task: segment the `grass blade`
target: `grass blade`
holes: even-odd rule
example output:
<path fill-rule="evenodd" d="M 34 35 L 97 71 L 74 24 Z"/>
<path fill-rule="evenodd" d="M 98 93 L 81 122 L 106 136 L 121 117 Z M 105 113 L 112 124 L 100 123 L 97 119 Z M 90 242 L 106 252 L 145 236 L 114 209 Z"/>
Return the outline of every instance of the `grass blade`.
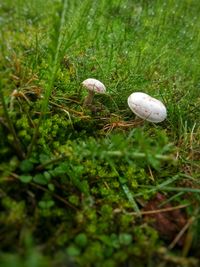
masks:
<path fill-rule="evenodd" d="M 62 29 L 63 29 L 65 23 L 65 19 L 67 8 L 67 0 L 65 0 L 63 4 L 62 13 L 60 21 L 59 30 L 58 28 L 59 33 L 57 41 L 57 45 L 55 51 L 52 62 L 50 64 L 49 70 L 50 70 L 48 83 L 47 84 L 44 97 L 44 100 L 42 104 L 42 111 L 40 116 L 39 121 L 35 129 L 34 135 L 33 136 L 32 141 L 28 149 L 27 157 L 29 157 L 31 155 L 33 148 L 36 144 L 39 130 L 39 126 L 40 126 L 45 115 L 47 111 L 48 107 L 49 99 L 53 89 L 53 86 L 58 66 L 59 58 L 60 51 L 63 38 L 63 33 Z"/>

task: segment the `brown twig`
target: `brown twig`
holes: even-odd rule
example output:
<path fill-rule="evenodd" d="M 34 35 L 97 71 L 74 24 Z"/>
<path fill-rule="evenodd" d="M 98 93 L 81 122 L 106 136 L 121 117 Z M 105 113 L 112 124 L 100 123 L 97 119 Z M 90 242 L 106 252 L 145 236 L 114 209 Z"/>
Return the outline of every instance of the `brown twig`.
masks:
<path fill-rule="evenodd" d="M 60 196 L 54 193 L 52 193 L 52 196 L 58 200 L 63 203 L 67 206 L 75 210 L 79 210 L 77 208 L 70 203 Z M 45 192 L 49 192 L 49 190 L 45 188 L 38 184 L 31 182 L 30 185 L 41 190 Z"/>
<path fill-rule="evenodd" d="M 67 206 L 73 209 L 74 210 L 78 210 L 78 209 L 66 200 L 60 196 L 55 193 L 51 192 L 52 195 L 52 196 L 58 200 L 63 203 Z M 48 189 L 40 185 L 33 182 L 30 182 L 29 185 L 30 185 L 45 192 L 50 192 Z M 18 180 L 19 180 L 19 176 L 17 174 L 13 173 L 12 172 L 10 176 L 15 179 Z"/>
<path fill-rule="evenodd" d="M 67 110 L 65 111 L 70 112 L 80 116 L 83 116 L 83 112 L 79 112 L 75 110 L 67 108 L 64 106 L 56 103 L 52 101 L 49 101 L 50 104 L 63 110 Z"/>
<path fill-rule="evenodd" d="M 179 205 L 175 207 L 169 207 L 161 209 L 146 211 L 141 211 L 141 215 L 158 214 L 156 213 L 166 212 L 173 211 L 175 210 L 184 208 L 190 205 L 191 204 L 186 204 L 182 205 Z M 134 212 L 130 212 L 132 213 L 127 213 L 133 215 L 138 215 Z"/>
<path fill-rule="evenodd" d="M 58 157 L 47 161 L 42 164 L 38 165 L 35 169 L 38 171 L 40 171 L 44 169 L 45 169 L 46 166 L 56 163 L 62 160 L 67 158 L 67 156 L 65 155 Z"/>
<path fill-rule="evenodd" d="M 6 121 L 7 121 L 8 127 L 10 131 L 13 136 L 14 139 L 13 146 L 15 149 L 17 154 L 20 159 L 24 159 L 25 158 L 25 154 L 22 148 L 21 142 L 20 141 L 17 135 L 13 124 L 10 118 L 7 107 L 5 101 L 4 96 L 2 90 L 2 85 L 0 82 L 0 96 L 2 103 L 4 113 Z"/>
<path fill-rule="evenodd" d="M 172 241 L 168 247 L 168 249 L 173 249 L 176 244 L 177 244 L 180 239 L 189 227 L 193 222 L 194 221 L 194 217 L 191 217 L 181 230 L 176 236 L 173 241 Z"/>

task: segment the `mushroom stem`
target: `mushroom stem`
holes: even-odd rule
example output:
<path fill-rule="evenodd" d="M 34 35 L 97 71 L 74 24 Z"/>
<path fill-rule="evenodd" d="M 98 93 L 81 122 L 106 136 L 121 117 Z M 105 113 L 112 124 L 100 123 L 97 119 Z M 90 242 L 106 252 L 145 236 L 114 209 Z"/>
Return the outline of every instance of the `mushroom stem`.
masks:
<path fill-rule="evenodd" d="M 90 103 L 92 103 L 95 92 L 93 91 L 88 90 L 88 94 L 85 99 L 83 105 L 84 106 L 88 106 L 92 104 Z"/>

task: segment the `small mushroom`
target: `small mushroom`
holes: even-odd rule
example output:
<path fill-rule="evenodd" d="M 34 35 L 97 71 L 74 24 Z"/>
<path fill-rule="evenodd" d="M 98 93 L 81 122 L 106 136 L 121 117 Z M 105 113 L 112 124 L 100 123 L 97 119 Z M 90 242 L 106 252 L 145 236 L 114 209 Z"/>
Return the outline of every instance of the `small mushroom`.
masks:
<path fill-rule="evenodd" d="M 136 92 L 131 94 L 128 98 L 128 105 L 129 107 L 132 111 L 134 113 L 139 117 L 145 120 L 152 122 L 157 123 L 161 122 L 166 119 L 167 115 L 167 111 L 166 108 L 162 102 L 152 97 L 147 94 L 140 92 Z"/>
<path fill-rule="evenodd" d="M 94 94 L 97 93 L 104 94 L 106 92 L 106 88 L 103 83 L 102 83 L 98 80 L 91 78 L 89 78 L 85 80 L 82 83 L 82 84 L 86 89 L 87 87 L 88 93 L 88 94 L 85 99 L 83 104 L 84 106 L 88 106 L 91 105 L 91 104 L 93 100 Z"/>

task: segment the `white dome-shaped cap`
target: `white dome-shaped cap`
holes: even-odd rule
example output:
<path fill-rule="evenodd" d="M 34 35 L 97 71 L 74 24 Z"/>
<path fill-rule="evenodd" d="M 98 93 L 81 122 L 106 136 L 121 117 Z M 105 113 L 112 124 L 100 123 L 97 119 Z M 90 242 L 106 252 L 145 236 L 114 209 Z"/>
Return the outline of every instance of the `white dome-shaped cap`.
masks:
<path fill-rule="evenodd" d="M 167 115 L 167 111 L 166 108 L 162 102 L 152 97 L 147 94 L 140 92 L 136 92 L 131 94 L 128 98 L 128 105 L 131 110 L 139 117 L 145 120 L 152 122 L 157 123 L 161 122 L 166 119 Z"/>
<path fill-rule="evenodd" d="M 102 93 L 102 94 L 106 92 L 106 88 L 103 83 L 96 79 L 92 78 L 89 78 L 85 80 L 82 83 L 82 85 L 86 88 L 91 91 L 93 91 L 97 93 Z"/>

